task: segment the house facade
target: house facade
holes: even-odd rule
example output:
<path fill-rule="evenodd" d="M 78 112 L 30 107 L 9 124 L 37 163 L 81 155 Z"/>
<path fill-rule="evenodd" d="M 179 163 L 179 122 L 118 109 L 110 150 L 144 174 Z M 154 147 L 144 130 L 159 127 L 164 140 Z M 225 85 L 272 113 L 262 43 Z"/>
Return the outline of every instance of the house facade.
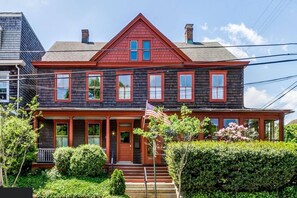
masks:
<path fill-rule="evenodd" d="M 152 156 L 145 139 L 132 133 L 133 128 L 146 126 L 143 117 L 145 113 L 146 101 L 155 106 L 163 106 L 167 114 L 179 113 L 181 105 L 185 104 L 193 111 L 192 115 L 202 119 L 208 116 L 211 120 L 211 132 L 228 125 L 228 123 L 233 122 L 246 125 L 259 133 L 259 140 L 283 140 L 284 116 L 291 110 L 272 110 L 250 109 L 245 108 L 243 103 L 244 81 L 244 69 L 249 62 L 236 60 L 235 56 L 217 42 L 193 42 L 193 25 L 188 23 L 185 27 L 185 42 L 172 42 L 165 36 L 140 13 L 112 39 L 108 42 L 89 42 L 89 30 L 82 30 L 82 42 L 56 42 L 42 58 L 42 60 L 33 62 L 40 77 L 37 81 L 37 92 L 40 105 L 39 109 L 43 116 L 34 121 L 35 127 L 43 125 L 39 132 L 38 146 L 39 150 L 39 162 L 52 161 L 45 156 L 57 147 L 70 146 L 76 147 L 81 144 L 96 144 L 102 146 L 106 151 L 109 163 L 119 163 L 152 164 Z M 162 163 L 162 155 L 157 155 L 157 163 Z M 159 153 L 163 152 L 159 148 Z"/>
<path fill-rule="evenodd" d="M 20 104 L 25 104 L 31 100 L 36 94 L 35 87 L 35 81 L 30 78 L 22 79 L 22 76 L 28 74 L 36 73 L 36 69 L 32 65 L 31 61 L 40 61 L 43 54 L 44 49 L 24 15 L 20 12 L 0 12 L 0 104 L 4 105 L 10 102 L 13 102 L 10 97 L 17 98 L 22 97 L 24 101 Z"/>

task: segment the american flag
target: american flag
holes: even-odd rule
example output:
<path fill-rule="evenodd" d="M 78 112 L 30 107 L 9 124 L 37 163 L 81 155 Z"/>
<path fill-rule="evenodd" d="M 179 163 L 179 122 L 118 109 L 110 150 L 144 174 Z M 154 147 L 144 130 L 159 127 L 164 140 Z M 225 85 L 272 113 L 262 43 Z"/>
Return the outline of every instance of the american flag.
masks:
<path fill-rule="evenodd" d="M 170 122 L 167 115 L 164 113 L 158 110 L 157 111 L 153 110 L 155 109 L 155 106 L 152 105 L 147 102 L 146 101 L 146 106 L 145 113 L 144 117 L 146 118 L 150 116 L 154 117 L 155 118 L 159 118 L 163 119 L 166 124 L 170 124 Z"/>

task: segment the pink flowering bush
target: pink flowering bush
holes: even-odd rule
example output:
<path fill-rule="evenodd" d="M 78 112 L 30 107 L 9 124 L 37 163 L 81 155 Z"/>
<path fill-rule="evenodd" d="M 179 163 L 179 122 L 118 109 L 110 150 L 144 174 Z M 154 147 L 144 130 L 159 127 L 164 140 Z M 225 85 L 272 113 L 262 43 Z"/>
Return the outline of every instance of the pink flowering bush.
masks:
<path fill-rule="evenodd" d="M 247 128 L 242 125 L 240 125 L 240 126 L 235 123 L 231 122 L 228 127 L 220 129 L 218 132 L 215 132 L 215 135 L 221 138 L 222 140 L 235 142 L 240 141 L 250 141 L 256 138 L 257 137 L 255 133 L 256 132 L 251 131 Z"/>

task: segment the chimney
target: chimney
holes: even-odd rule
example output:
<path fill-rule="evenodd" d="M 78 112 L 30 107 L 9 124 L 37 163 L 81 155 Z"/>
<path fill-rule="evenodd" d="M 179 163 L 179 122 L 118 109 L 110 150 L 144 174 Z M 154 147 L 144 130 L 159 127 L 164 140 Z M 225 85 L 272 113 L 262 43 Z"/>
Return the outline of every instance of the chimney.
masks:
<path fill-rule="evenodd" d="M 89 43 L 89 30 L 87 29 L 82 29 L 82 41 L 80 42 L 85 43 Z"/>
<path fill-rule="evenodd" d="M 185 42 L 191 44 L 193 44 L 193 24 L 186 24 L 185 27 Z"/>

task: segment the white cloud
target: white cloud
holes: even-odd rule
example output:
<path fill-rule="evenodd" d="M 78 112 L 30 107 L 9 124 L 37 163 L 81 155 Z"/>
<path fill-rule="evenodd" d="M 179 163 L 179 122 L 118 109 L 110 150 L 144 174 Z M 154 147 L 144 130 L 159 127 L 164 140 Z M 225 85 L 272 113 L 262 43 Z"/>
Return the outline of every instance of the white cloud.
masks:
<path fill-rule="evenodd" d="M 244 49 L 235 47 L 231 47 L 233 48 L 227 48 L 230 52 L 238 58 L 245 58 L 249 57 L 247 53 L 247 52 L 244 51 Z M 220 44 L 224 46 L 228 46 L 233 45 L 232 43 L 228 42 L 223 39 L 219 37 L 215 38 L 216 39 L 211 39 L 207 37 L 204 37 L 203 40 L 203 42 L 211 42 L 215 41 L 220 43 Z"/>
<path fill-rule="evenodd" d="M 254 108 L 260 108 L 264 105 L 273 98 L 269 95 L 266 90 L 258 90 L 258 89 L 254 87 L 250 87 L 245 91 L 244 98 L 244 103 L 245 107 Z"/>
<path fill-rule="evenodd" d="M 220 28 L 220 30 L 225 31 L 229 34 L 229 38 L 235 43 L 241 43 L 242 40 L 246 40 L 252 43 L 253 44 L 263 44 L 264 42 L 264 38 L 256 33 L 254 30 L 247 27 L 246 27 L 244 23 L 239 24 L 235 24 L 229 23 L 228 25 Z"/>
<path fill-rule="evenodd" d="M 201 26 L 201 29 L 205 31 L 208 30 L 208 26 L 207 23 L 203 23 L 205 24 Z"/>
<path fill-rule="evenodd" d="M 26 2 L 28 6 L 33 7 L 35 7 L 47 5 L 49 4 L 49 0 L 27 0 Z"/>

